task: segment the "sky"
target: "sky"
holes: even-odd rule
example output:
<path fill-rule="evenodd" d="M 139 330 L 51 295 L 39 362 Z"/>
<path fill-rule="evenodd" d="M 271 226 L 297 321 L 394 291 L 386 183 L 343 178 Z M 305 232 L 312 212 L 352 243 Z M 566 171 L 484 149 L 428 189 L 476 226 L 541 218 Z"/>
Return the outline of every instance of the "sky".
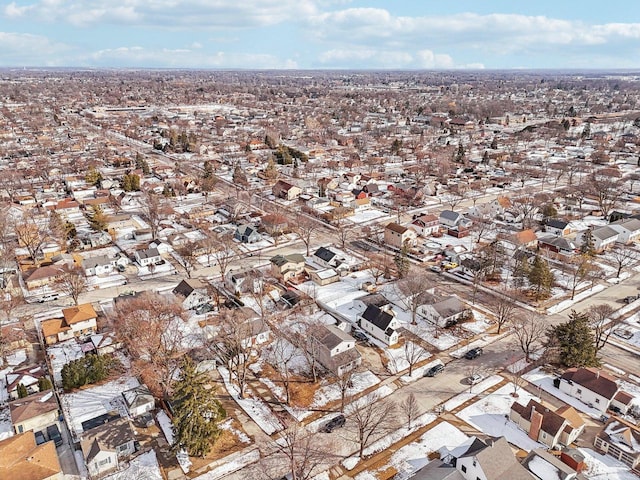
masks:
<path fill-rule="evenodd" d="M 528 0 L 210 0 L 16 0 L 9 2 L 0 0 L 0 67 L 25 66 L 53 67 L 242 69 L 383 69 L 406 70 L 513 69 L 640 69 L 640 1 L 636 0 Z"/>

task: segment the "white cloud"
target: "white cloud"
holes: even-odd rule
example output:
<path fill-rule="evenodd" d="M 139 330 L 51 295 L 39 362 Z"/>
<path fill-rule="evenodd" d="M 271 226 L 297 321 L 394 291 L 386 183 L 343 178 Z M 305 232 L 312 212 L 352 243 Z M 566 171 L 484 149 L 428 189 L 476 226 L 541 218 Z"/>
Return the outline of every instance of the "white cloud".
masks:
<path fill-rule="evenodd" d="M 7 66 L 65 66 L 63 55 L 68 54 L 71 50 L 70 46 L 63 44 L 54 42 L 44 36 L 20 33 L 4 32 L 0 32 L 0 51 L 2 51 L 0 58 L 0 65 Z"/>

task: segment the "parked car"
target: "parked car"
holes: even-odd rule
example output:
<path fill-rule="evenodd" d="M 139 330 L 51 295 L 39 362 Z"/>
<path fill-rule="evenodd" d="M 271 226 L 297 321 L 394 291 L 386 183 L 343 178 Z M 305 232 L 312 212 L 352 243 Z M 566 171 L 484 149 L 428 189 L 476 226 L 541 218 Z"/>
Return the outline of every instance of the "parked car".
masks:
<path fill-rule="evenodd" d="M 343 427 L 346 423 L 346 419 L 344 415 L 341 414 L 328 421 L 321 430 L 325 433 L 331 433 L 334 429 Z"/>
<path fill-rule="evenodd" d="M 458 267 L 458 264 L 455 262 L 446 262 L 442 265 L 445 270 L 449 270 L 454 269 Z"/>
<path fill-rule="evenodd" d="M 472 374 L 472 375 L 468 377 L 468 380 L 469 384 L 474 385 L 478 383 L 484 379 L 484 376 L 480 374 Z"/>
<path fill-rule="evenodd" d="M 369 339 L 368 337 L 363 331 L 354 329 L 351 333 L 351 336 L 358 340 L 364 341 L 368 341 Z"/>
<path fill-rule="evenodd" d="M 444 371 L 445 366 L 442 364 L 436 364 L 424 373 L 425 378 L 426 377 L 433 377 L 439 374 Z"/>
<path fill-rule="evenodd" d="M 46 294 L 39 298 L 37 302 L 42 303 L 50 301 L 54 301 L 59 299 L 59 295 L 56 293 L 52 294 Z"/>
<path fill-rule="evenodd" d="M 49 425 L 47 428 L 47 435 L 49 438 L 49 440 L 54 441 L 55 445 L 59 446 L 63 444 L 63 440 L 59 429 L 57 425 L 53 424 L 54 425 Z"/>
<path fill-rule="evenodd" d="M 476 347 L 466 352 L 465 357 L 467 359 L 474 359 L 481 355 L 483 353 L 483 349 L 480 347 Z"/>
<path fill-rule="evenodd" d="M 441 272 L 441 268 L 439 266 L 435 265 L 434 265 L 430 267 L 430 270 L 434 272 L 439 273 Z"/>
<path fill-rule="evenodd" d="M 37 445 L 40 445 L 46 442 L 47 441 L 42 431 L 39 431 L 35 432 L 35 440 Z"/>
<path fill-rule="evenodd" d="M 198 314 L 203 314 L 209 312 L 213 309 L 213 306 L 209 304 L 204 304 L 200 305 L 195 308 L 195 312 Z"/>
<path fill-rule="evenodd" d="M 638 296 L 631 295 L 624 298 L 623 301 L 625 304 L 629 304 L 633 302 L 638 299 Z"/>

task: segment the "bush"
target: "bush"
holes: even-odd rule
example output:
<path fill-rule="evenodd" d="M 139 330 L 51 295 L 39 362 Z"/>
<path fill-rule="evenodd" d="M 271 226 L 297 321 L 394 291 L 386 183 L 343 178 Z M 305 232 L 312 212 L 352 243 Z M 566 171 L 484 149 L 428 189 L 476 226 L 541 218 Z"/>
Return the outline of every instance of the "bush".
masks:
<path fill-rule="evenodd" d="M 64 390 L 70 390 L 80 387 L 84 385 L 96 383 L 107 378 L 113 363 L 113 361 L 110 357 L 91 354 L 80 359 L 74 360 L 64 366 L 61 373 L 62 377 L 62 382 Z"/>

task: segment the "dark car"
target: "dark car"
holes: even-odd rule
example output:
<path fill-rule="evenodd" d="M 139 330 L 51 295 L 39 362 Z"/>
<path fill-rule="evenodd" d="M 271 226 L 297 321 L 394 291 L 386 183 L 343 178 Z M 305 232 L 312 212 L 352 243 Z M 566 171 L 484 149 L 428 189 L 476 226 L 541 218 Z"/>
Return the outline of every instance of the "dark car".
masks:
<path fill-rule="evenodd" d="M 360 330 L 352 330 L 351 334 L 355 339 L 363 341 L 368 341 L 368 337 L 365 333 Z"/>
<path fill-rule="evenodd" d="M 625 304 L 629 304 L 633 302 L 638 299 L 638 298 L 639 297 L 631 295 L 633 296 L 628 296 L 623 299 L 623 301 Z"/>
<path fill-rule="evenodd" d="M 476 347 L 466 352 L 465 357 L 467 359 L 474 359 L 481 355 L 483 353 L 483 349 L 480 347 Z"/>
<path fill-rule="evenodd" d="M 35 432 L 35 440 L 37 445 L 39 445 L 43 444 L 47 441 L 42 431 L 39 431 Z"/>
<path fill-rule="evenodd" d="M 444 371 L 445 367 L 443 364 L 437 364 L 432 367 L 424 373 L 425 378 L 426 377 L 433 377 Z"/>
<path fill-rule="evenodd" d="M 49 438 L 49 440 L 54 441 L 55 445 L 59 446 L 63 444 L 63 440 L 59 429 L 57 425 L 53 424 L 54 425 L 49 425 L 47 428 L 47 435 Z"/>
<path fill-rule="evenodd" d="M 346 419 L 344 415 L 340 414 L 326 423 L 322 429 L 323 432 L 327 433 L 331 433 L 334 429 L 343 427 L 346 423 Z"/>

